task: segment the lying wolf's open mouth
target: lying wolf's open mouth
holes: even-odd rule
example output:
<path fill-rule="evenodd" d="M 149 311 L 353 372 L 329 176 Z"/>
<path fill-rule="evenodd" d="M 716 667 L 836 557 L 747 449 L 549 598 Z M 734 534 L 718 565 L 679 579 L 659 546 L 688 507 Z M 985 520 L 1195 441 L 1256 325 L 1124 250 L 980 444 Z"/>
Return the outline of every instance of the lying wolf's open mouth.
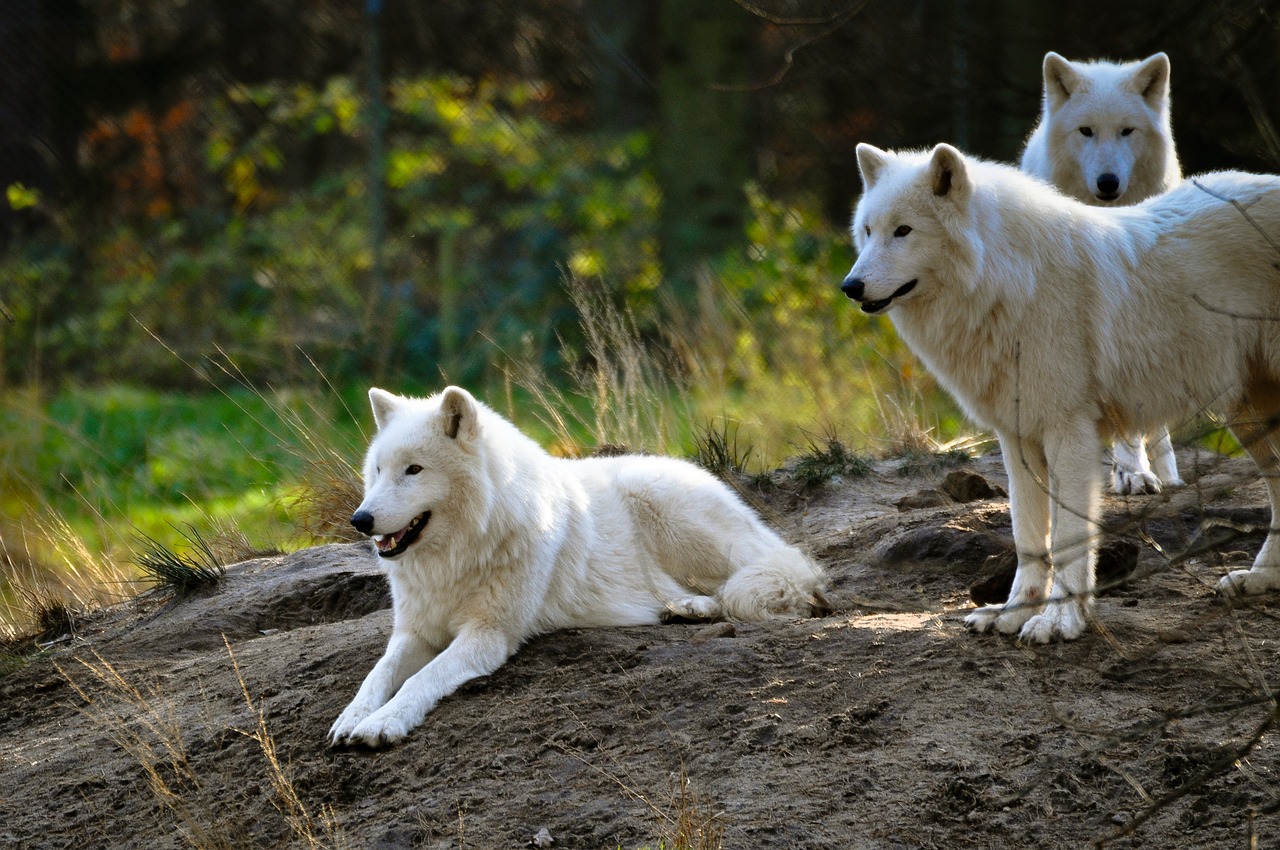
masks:
<path fill-rule="evenodd" d="M 431 518 L 431 511 L 426 511 L 414 518 L 409 525 L 394 534 L 386 535 L 373 535 L 372 539 L 379 556 L 385 558 L 395 557 L 403 552 L 416 541 Z"/>
<path fill-rule="evenodd" d="M 887 298 L 873 301 L 862 301 L 860 307 L 862 311 L 869 314 L 878 312 L 886 307 L 895 299 L 908 293 L 914 289 L 918 282 L 918 279 L 913 279 L 900 287 Z"/>

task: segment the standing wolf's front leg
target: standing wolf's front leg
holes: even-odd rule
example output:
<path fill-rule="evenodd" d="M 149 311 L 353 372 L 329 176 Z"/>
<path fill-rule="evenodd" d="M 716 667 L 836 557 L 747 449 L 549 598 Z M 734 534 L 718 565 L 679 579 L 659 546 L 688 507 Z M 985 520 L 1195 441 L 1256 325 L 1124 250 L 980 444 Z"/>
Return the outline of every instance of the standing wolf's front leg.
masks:
<path fill-rule="evenodd" d="M 1050 579 L 1048 556 L 1049 513 L 1048 480 L 1044 449 L 1038 441 L 1021 439 L 1001 431 L 998 435 L 1009 482 L 1009 503 L 1018 564 L 1009 597 L 1004 605 L 986 605 L 966 617 L 966 624 L 979 632 L 993 628 L 1005 634 L 1017 633 L 1026 622 L 1038 613 L 1045 599 Z"/>
<path fill-rule="evenodd" d="M 424 667 L 435 656 L 435 651 L 422 639 L 411 633 L 403 631 L 393 631 L 386 651 L 364 680 L 355 697 L 333 724 L 329 733 L 329 739 L 332 744 L 341 743 L 366 718 L 387 703 L 408 679 Z"/>
<path fill-rule="evenodd" d="M 1098 460 L 1101 444 L 1095 423 L 1086 421 L 1066 424 L 1063 430 L 1046 437 L 1045 445 L 1049 471 L 1051 523 L 1051 560 L 1054 571 L 1054 584 L 1044 611 L 1026 622 L 1019 636 L 1028 642 L 1043 643 L 1056 639 L 1072 640 L 1084 633 L 1093 601 L 1102 469 Z"/>
<path fill-rule="evenodd" d="M 470 623 L 463 627 L 447 648 L 409 678 L 392 698 L 357 725 L 347 736 L 348 740 L 362 742 L 372 747 L 400 742 L 408 732 L 421 723 L 427 713 L 442 699 L 470 680 L 493 673 L 509 658 L 516 646 L 499 630 Z"/>

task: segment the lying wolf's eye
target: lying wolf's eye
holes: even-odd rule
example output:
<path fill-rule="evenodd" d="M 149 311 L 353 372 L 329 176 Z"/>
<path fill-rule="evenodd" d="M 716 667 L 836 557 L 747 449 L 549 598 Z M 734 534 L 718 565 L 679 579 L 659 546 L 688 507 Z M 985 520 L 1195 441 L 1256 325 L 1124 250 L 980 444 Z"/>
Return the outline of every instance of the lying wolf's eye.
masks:
<path fill-rule="evenodd" d="M 1080 127 L 1079 131 L 1083 136 L 1088 137 L 1093 137 L 1093 130 L 1089 127 Z"/>
<path fill-rule="evenodd" d="M 407 467 L 405 471 L 405 475 L 416 475 L 423 471 L 423 467 L 416 464 L 414 464 Z"/>
<path fill-rule="evenodd" d="M 865 226 L 865 233 L 867 237 L 871 237 L 871 230 L 869 226 Z"/>
<path fill-rule="evenodd" d="M 901 225 L 895 229 L 894 234 L 893 232 L 894 237 L 903 237 L 912 232 L 912 227 L 905 225 Z"/>
<path fill-rule="evenodd" d="M 1121 132 L 1121 136 L 1126 137 L 1130 135 L 1134 132 L 1134 128 L 1124 128 Z"/>

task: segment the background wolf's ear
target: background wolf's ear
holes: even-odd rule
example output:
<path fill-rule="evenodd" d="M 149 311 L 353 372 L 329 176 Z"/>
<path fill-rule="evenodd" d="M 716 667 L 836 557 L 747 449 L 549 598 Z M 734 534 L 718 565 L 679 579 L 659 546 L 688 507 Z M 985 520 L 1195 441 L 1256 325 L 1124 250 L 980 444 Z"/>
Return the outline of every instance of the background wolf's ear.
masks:
<path fill-rule="evenodd" d="M 1134 69 L 1131 78 L 1131 86 L 1152 109 L 1161 110 L 1168 96 L 1171 70 L 1170 61 L 1167 55 L 1162 52 L 1153 55 L 1142 62 Z"/>
<path fill-rule="evenodd" d="M 368 394 L 377 428 L 381 431 L 387 425 L 400 405 L 401 399 L 396 395 L 375 387 L 370 389 Z"/>
<path fill-rule="evenodd" d="M 1071 62 L 1055 52 L 1050 51 L 1044 56 L 1043 67 L 1044 95 L 1048 109 L 1057 109 L 1082 87 L 1083 80 Z"/>
<path fill-rule="evenodd" d="M 468 440 L 476 436 L 479 428 L 477 403 L 471 394 L 464 389 L 454 386 L 449 386 L 442 393 L 441 408 L 445 433 L 449 438 Z"/>
<path fill-rule="evenodd" d="M 857 161 L 865 189 L 870 189 L 876 181 L 880 172 L 889 161 L 889 156 L 883 151 L 869 144 L 859 143 L 856 148 Z"/>
<path fill-rule="evenodd" d="M 955 148 L 946 144 L 939 144 L 933 150 L 929 166 L 929 172 L 933 194 L 938 197 L 945 197 L 960 204 L 968 198 L 971 187 L 963 154 Z"/>

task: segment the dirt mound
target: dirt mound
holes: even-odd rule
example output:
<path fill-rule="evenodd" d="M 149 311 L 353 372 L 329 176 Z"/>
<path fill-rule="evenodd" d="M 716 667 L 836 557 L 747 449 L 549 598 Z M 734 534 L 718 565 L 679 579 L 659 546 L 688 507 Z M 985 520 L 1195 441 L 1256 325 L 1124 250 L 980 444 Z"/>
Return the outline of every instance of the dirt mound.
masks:
<path fill-rule="evenodd" d="M 1227 563 L 1247 562 L 1266 527 L 1265 496 L 1245 462 L 1214 462 L 1180 456 L 1194 483 L 1175 494 L 1107 500 L 1107 537 L 1137 546 L 1131 578 L 1098 601 L 1098 628 L 1075 643 L 1025 648 L 1006 638 L 967 634 L 961 621 L 985 562 L 1009 548 L 1008 512 L 998 458 L 981 458 L 966 468 L 993 488 L 987 497 L 961 503 L 943 489 L 946 472 L 904 475 L 887 463 L 866 478 L 815 488 L 773 488 L 756 496 L 787 537 L 804 543 L 831 572 L 834 613 L 823 618 L 725 628 L 695 624 L 565 631 L 534 639 L 504 668 L 446 698 L 404 745 L 382 752 L 327 749 L 324 734 L 385 646 L 391 621 L 385 581 L 366 546 L 330 546 L 236 566 L 218 591 L 169 604 L 138 603 L 110 612 L 0 681 L 0 846 L 47 848 L 281 847 L 343 839 L 353 848 L 523 847 L 544 827 L 560 848 L 653 848 L 680 811 L 706 801 L 729 848 L 932 847 L 1242 847 L 1280 842 L 1280 756 L 1274 738 L 1280 623 L 1274 597 L 1232 606 L 1212 592 Z M 970 478 L 963 493 L 987 493 Z"/>

